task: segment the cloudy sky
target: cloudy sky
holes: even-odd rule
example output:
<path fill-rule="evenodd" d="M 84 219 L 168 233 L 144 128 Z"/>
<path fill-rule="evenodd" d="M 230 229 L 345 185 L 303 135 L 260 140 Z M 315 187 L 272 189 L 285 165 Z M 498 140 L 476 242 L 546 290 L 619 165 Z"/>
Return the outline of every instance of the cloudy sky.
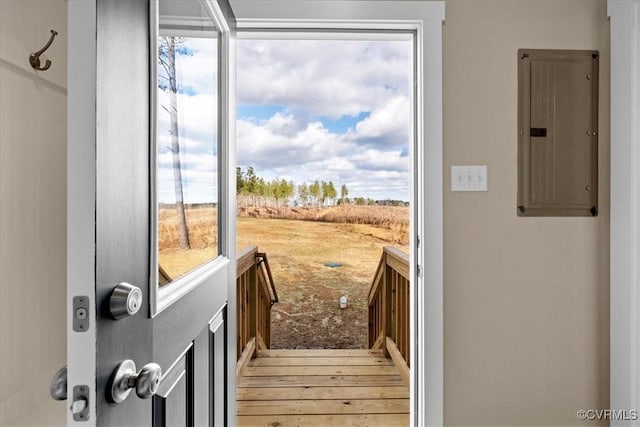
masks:
<path fill-rule="evenodd" d="M 282 178 L 294 180 L 297 184 L 332 180 L 337 188 L 346 183 L 350 197 L 370 197 L 374 199 L 409 199 L 410 63 L 411 46 L 409 41 L 242 40 L 238 40 L 237 115 L 237 160 L 240 167 L 254 166 L 257 174 L 267 179 Z M 216 157 L 215 136 L 217 131 L 215 99 L 215 45 L 211 40 L 186 38 L 176 60 L 179 85 L 178 103 L 185 202 L 192 203 L 212 201 L 216 193 Z M 174 202 L 170 128 L 169 99 L 166 91 L 159 90 L 158 129 L 158 194 L 160 202 Z"/>
<path fill-rule="evenodd" d="M 237 157 L 239 166 L 253 165 L 258 174 L 269 179 L 274 177 L 293 179 L 296 183 L 332 180 L 338 189 L 343 183 L 349 188 L 349 196 L 409 200 L 409 166 L 410 99 L 409 95 L 411 46 L 410 41 L 238 40 L 238 68 Z"/>
<path fill-rule="evenodd" d="M 180 154 L 184 201 L 188 203 L 205 203 L 217 200 L 217 62 L 217 45 L 214 39 L 200 38 L 183 38 L 178 46 L 176 56 L 176 78 L 178 85 L 177 104 Z M 161 88 L 157 91 L 157 123 L 158 201 L 162 203 L 175 203 L 173 167 L 173 156 L 170 130 L 171 126 L 169 91 Z M 160 86 L 167 86 L 166 71 L 159 63 L 158 68 L 158 82 Z"/>

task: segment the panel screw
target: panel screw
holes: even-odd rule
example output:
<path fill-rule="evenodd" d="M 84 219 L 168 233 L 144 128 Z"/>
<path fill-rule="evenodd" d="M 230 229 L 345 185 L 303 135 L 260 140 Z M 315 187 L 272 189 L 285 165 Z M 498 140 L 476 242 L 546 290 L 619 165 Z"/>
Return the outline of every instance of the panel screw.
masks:
<path fill-rule="evenodd" d="M 586 186 L 586 191 L 590 191 L 591 187 L 590 186 Z"/>
<path fill-rule="evenodd" d="M 591 133 L 590 131 L 586 131 L 586 135 L 589 135 L 590 137 Z"/>
<path fill-rule="evenodd" d="M 587 80 L 590 80 L 591 79 L 591 75 L 587 74 L 586 77 Z"/>
<path fill-rule="evenodd" d="M 519 133 L 520 135 L 524 135 L 524 131 L 521 130 Z"/>

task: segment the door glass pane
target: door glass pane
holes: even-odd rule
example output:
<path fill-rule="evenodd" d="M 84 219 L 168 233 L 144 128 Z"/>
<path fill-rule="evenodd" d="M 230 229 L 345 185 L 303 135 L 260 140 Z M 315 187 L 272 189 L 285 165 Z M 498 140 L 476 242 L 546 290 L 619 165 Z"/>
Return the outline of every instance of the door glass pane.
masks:
<path fill-rule="evenodd" d="M 163 286 L 216 258 L 219 253 L 218 220 L 218 33 L 202 4 L 196 1 L 159 1 L 160 26 L 157 43 L 156 144 L 157 168 L 156 180 L 158 271 L 158 284 Z"/>

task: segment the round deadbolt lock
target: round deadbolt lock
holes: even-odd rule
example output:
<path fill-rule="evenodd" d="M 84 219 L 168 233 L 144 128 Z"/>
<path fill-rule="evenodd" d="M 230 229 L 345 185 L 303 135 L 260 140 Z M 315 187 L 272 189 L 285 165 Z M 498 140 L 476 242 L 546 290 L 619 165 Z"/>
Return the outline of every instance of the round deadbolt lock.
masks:
<path fill-rule="evenodd" d="M 143 298 L 141 289 L 133 285 L 123 282 L 114 287 L 110 300 L 110 312 L 114 319 L 118 320 L 126 317 L 135 315 L 140 309 L 142 305 Z"/>

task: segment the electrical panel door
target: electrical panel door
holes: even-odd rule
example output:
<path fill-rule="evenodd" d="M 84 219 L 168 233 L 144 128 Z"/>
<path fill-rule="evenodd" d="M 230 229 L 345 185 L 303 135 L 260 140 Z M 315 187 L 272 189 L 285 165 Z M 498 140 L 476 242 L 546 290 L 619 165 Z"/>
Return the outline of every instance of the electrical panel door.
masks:
<path fill-rule="evenodd" d="M 598 51 L 538 50 L 520 49 L 518 53 L 518 198 L 517 212 L 519 216 L 596 216 L 598 209 L 598 129 L 597 125 L 598 107 Z"/>

